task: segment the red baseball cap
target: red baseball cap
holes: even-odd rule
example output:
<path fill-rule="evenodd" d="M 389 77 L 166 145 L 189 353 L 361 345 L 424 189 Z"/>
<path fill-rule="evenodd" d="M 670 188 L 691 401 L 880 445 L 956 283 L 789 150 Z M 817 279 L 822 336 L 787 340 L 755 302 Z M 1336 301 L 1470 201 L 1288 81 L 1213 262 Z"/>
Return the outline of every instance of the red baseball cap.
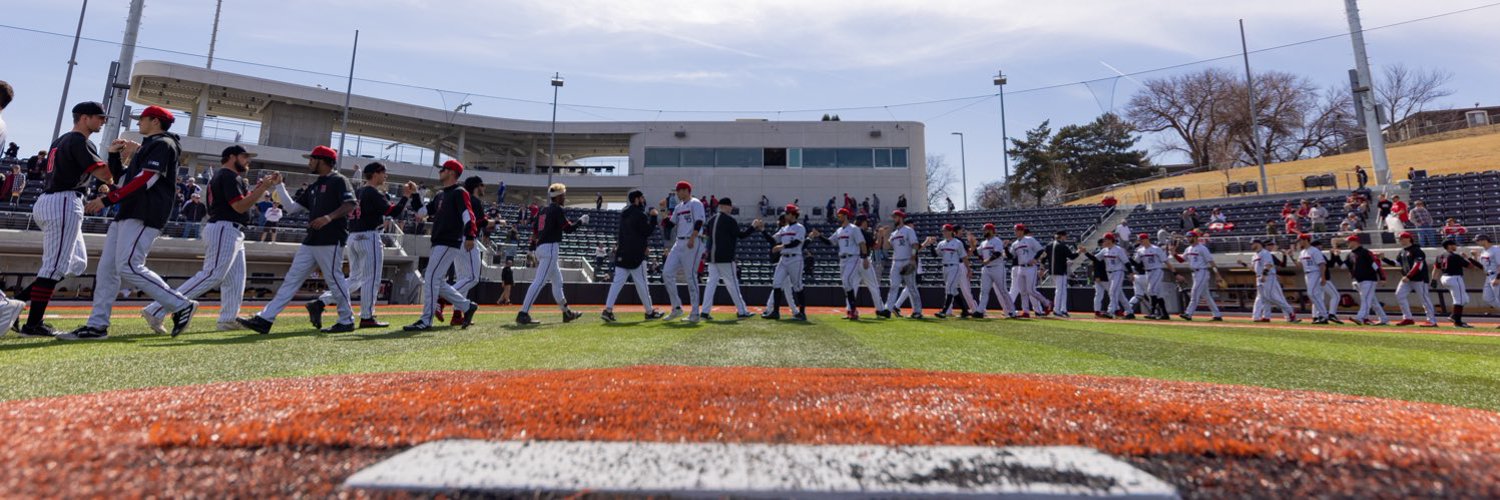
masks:
<path fill-rule="evenodd" d="M 898 209 L 899 210 L 894 210 L 892 213 L 892 217 L 897 217 L 906 218 L 907 214 L 903 211 Z"/>
<path fill-rule="evenodd" d="M 1028 231 L 1027 225 L 1019 223 L 1014 225 L 1013 230 L 1018 231 Z"/>
<path fill-rule="evenodd" d="M 838 216 L 839 215 L 850 218 L 853 216 L 853 212 L 847 208 L 841 208 L 836 212 Z"/>
<path fill-rule="evenodd" d="M 675 190 L 681 190 L 685 189 L 692 192 L 692 186 L 689 182 L 685 181 L 680 181 L 675 185 Z"/>
<path fill-rule="evenodd" d="M 941 227 L 943 231 L 952 232 L 956 229 L 954 225 L 952 224 L 945 224 Z"/>
<path fill-rule="evenodd" d="M 1114 241 L 1118 238 L 1117 237 L 1114 233 L 1107 233 L 1102 237 L 1107 240 Z"/>
<path fill-rule="evenodd" d="M 789 204 L 785 206 L 785 211 L 795 215 L 800 213 L 799 208 L 794 204 Z"/>
<path fill-rule="evenodd" d="M 1403 232 L 1398 235 L 1398 239 L 1414 239 L 1414 237 L 1413 233 L 1409 232 Z"/>
<path fill-rule="evenodd" d="M 988 232 L 992 232 L 996 230 L 996 226 L 992 223 L 987 223 L 982 227 L 983 231 Z"/>
<path fill-rule="evenodd" d="M 1187 236 L 1196 237 L 1201 236 L 1200 232 L 1196 230 L 1190 230 L 1187 234 Z"/>
<path fill-rule="evenodd" d="M 323 159 L 331 163 L 336 163 L 338 160 L 338 152 L 331 148 L 326 146 L 317 146 L 308 154 L 303 155 L 304 158 L 316 158 Z"/>
<path fill-rule="evenodd" d="M 1346 241 L 1351 242 L 1359 242 L 1360 240 L 1359 236 L 1357 235 L 1351 235 L 1346 238 Z"/>
<path fill-rule="evenodd" d="M 1151 236 L 1147 233 L 1141 233 L 1136 237 L 1140 240 L 1149 240 Z"/>
<path fill-rule="evenodd" d="M 175 121 L 174 115 L 169 111 L 163 108 L 156 106 L 148 106 L 138 115 L 133 118 L 137 120 L 148 117 L 157 119 L 167 123 L 171 123 Z"/>
<path fill-rule="evenodd" d="M 463 164 L 458 161 L 450 158 L 449 160 L 445 161 L 440 168 L 442 170 L 451 170 L 461 176 L 465 168 Z"/>
<path fill-rule="evenodd" d="M 1312 238 L 1310 233 L 1299 233 L 1298 239 L 1300 240 L 1304 240 L 1311 241 Z"/>

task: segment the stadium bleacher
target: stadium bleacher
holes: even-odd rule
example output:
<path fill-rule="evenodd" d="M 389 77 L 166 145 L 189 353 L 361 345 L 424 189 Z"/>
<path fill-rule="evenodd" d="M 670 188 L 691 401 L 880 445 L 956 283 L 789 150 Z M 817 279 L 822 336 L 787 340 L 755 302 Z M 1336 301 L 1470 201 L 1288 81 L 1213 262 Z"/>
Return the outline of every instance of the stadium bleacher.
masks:
<path fill-rule="evenodd" d="M 1160 229 L 1165 228 L 1170 232 L 1183 233 L 1181 214 L 1189 207 L 1196 208 L 1200 218 L 1200 226 L 1206 226 L 1211 209 L 1219 208 L 1232 227 L 1210 231 L 1209 248 L 1214 251 L 1246 251 L 1249 247 L 1248 238 L 1266 235 L 1266 221 L 1277 220 L 1278 234 L 1285 235 L 1281 229 L 1281 209 L 1290 200 L 1294 205 L 1302 200 L 1319 203 L 1330 211 L 1325 233 L 1315 233 L 1315 236 L 1326 237 L 1334 233 L 1342 216 L 1342 207 L 1347 191 L 1297 199 L 1279 198 L 1228 203 L 1216 203 L 1224 200 L 1202 200 L 1189 203 L 1176 203 L 1168 205 L 1160 205 L 1147 209 L 1143 207 L 1138 208 L 1127 217 L 1126 224 L 1136 232 L 1148 232 L 1154 234 Z"/>
<path fill-rule="evenodd" d="M 1410 199 L 1425 201 L 1428 209 L 1440 226 L 1446 218 L 1454 218 L 1461 224 L 1468 226 L 1489 226 L 1500 225 L 1500 210 L 1496 210 L 1494 200 L 1500 199 L 1500 171 L 1483 172 L 1430 176 L 1412 181 Z"/>

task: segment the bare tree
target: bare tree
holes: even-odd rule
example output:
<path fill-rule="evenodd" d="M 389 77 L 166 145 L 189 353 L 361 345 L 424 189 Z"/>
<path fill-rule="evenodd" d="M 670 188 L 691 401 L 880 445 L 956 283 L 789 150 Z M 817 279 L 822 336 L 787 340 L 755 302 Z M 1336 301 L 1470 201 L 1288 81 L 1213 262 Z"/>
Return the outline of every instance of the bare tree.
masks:
<path fill-rule="evenodd" d="M 951 187 L 957 180 L 952 168 L 946 162 L 945 155 L 926 155 L 926 191 L 930 210 L 946 210 L 946 203 L 943 201 L 951 195 Z"/>
<path fill-rule="evenodd" d="M 1232 73 L 1222 69 L 1212 68 L 1200 72 L 1146 81 L 1143 89 L 1134 95 L 1127 106 L 1126 117 L 1140 132 L 1166 132 L 1176 137 L 1163 142 L 1164 150 L 1185 153 L 1195 165 L 1210 165 L 1221 161 L 1220 155 L 1226 153 L 1221 143 L 1229 125 L 1223 121 L 1226 107 L 1235 105 L 1224 99 L 1235 79 Z"/>
<path fill-rule="evenodd" d="M 1446 87 L 1454 76 L 1450 71 L 1438 69 L 1409 68 L 1403 62 L 1383 67 L 1382 77 L 1375 82 L 1376 101 L 1390 114 L 1393 123 L 1407 118 L 1424 110 L 1435 101 L 1453 95 L 1454 91 Z"/>
<path fill-rule="evenodd" d="M 1009 188 L 1004 181 L 1000 180 L 985 182 L 976 190 L 975 196 L 979 208 L 986 210 L 991 210 L 1003 208 L 1010 208 L 1016 206 Z"/>

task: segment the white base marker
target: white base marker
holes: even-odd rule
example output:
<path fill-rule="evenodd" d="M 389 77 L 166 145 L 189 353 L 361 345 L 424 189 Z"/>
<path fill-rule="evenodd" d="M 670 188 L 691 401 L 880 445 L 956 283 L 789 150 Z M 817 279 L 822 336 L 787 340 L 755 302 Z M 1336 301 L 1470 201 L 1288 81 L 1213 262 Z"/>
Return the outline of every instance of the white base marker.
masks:
<path fill-rule="evenodd" d="M 563 493 L 586 491 L 593 493 L 687 497 L 779 497 L 820 498 L 998 496 L 1017 498 L 1105 497 L 1151 499 L 1179 498 L 1172 486 L 1128 464 L 1087 447 L 993 447 L 747 444 L 729 443 L 685 443 L 451 440 L 422 444 L 354 474 L 345 483 L 346 488 L 412 492 Z"/>

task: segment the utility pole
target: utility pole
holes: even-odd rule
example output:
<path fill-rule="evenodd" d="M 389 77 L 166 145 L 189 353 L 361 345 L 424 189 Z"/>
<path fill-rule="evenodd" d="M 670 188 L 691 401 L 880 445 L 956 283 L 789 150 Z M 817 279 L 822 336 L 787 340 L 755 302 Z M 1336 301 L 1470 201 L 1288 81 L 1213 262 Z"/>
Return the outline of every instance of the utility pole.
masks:
<path fill-rule="evenodd" d="M 357 55 L 359 35 L 359 30 L 355 30 L 353 46 L 351 56 L 351 63 L 346 88 L 346 93 L 342 116 L 341 132 L 338 151 L 340 158 L 344 158 L 347 154 L 344 150 L 346 139 L 350 105 L 352 93 L 352 84 L 354 76 L 355 66 Z M 435 148 L 435 159 L 439 152 Z"/>
<path fill-rule="evenodd" d="M 56 118 L 54 129 L 52 136 L 54 139 L 59 136 L 65 109 L 67 109 L 67 101 L 73 72 L 76 65 L 76 56 L 80 39 L 88 2 L 87 0 L 83 0 L 78 23 L 66 74 L 65 81 Z"/>
<path fill-rule="evenodd" d="M 1359 84 L 1353 89 L 1360 102 L 1363 112 L 1367 143 L 1371 155 L 1377 185 L 1384 187 L 1389 183 L 1390 175 L 1386 149 L 1380 125 L 1373 89 L 1373 78 L 1370 70 L 1362 26 L 1358 11 L 1357 0 L 1345 0 L 1345 5 L 1354 53 Z"/>
<path fill-rule="evenodd" d="M 1265 165 L 1264 153 L 1259 142 L 1258 118 L 1256 112 L 1255 90 L 1248 57 L 1248 50 L 1243 19 L 1239 19 L 1239 24 L 1242 46 L 1242 53 L 1246 75 L 1248 110 L 1251 127 L 1251 138 L 1253 149 L 1259 169 L 1261 193 L 1271 194 L 1271 187 L 1268 183 Z"/>
<path fill-rule="evenodd" d="M 145 0 L 131 0 L 119 58 L 119 71 L 112 87 L 106 110 L 110 118 L 102 134 L 101 143 L 106 145 L 118 138 L 122 125 L 126 118 L 124 110 L 127 93 L 130 86 L 134 55 L 141 23 L 141 19 Z"/>

